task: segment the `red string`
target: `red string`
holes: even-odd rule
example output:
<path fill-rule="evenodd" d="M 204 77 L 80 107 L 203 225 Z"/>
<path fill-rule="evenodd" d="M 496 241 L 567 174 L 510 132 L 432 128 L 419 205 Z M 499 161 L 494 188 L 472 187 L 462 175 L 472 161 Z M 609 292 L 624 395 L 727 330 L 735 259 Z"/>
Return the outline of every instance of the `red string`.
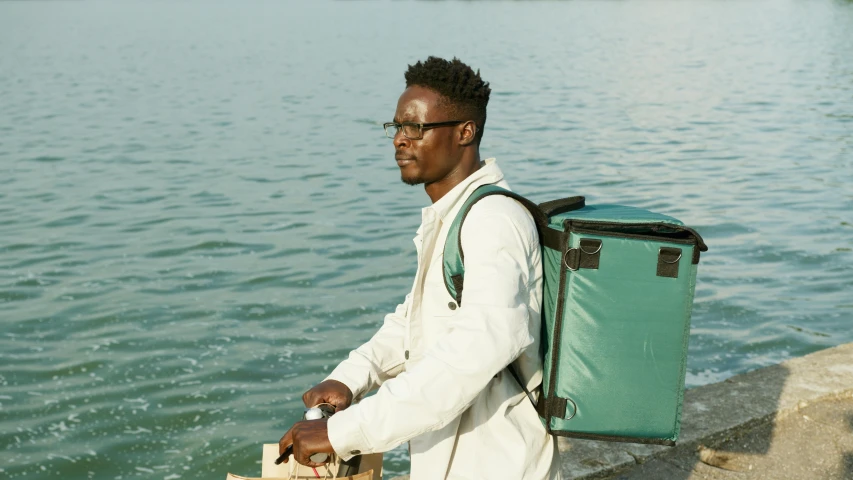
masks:
<path fill-rule="evenodd" d="M 312 467 L 313 472 L 314 472 L 316 477 L 319 478 L 320 478 L 320 476 L 318 472 L 315 467 Z"/>

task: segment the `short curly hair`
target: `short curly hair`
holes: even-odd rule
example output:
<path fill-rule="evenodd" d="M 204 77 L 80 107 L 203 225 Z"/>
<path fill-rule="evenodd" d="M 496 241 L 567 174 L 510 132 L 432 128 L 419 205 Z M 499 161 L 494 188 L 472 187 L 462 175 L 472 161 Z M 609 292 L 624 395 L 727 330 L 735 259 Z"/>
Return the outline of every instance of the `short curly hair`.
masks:
<path fill-rule="evenodd" d="M 486 109 L 491 91 L 489 83 L 483 81 L 478 70 L 475 72 L 472 68 L 455 57 L 450 61 L 430 55 L 426 61 L 419 61 L 413 65 L 409 65 L 405 77 L 407 87 L 415 85 L 431 89 L 444 97 L 452 114 L 460 116 L 451 120 L 473 120 L 477 126 L 475 140 L 478 145 L 483 135 L 486 119 Z"/>

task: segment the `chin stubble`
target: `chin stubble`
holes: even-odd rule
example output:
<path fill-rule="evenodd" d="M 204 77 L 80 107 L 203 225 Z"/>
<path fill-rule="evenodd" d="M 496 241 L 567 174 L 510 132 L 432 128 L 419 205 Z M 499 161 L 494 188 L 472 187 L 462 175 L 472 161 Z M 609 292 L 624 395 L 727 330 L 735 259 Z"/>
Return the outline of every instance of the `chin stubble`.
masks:
<path fill-rule="evenodd" d="M 406 184 L 411 186 L 415 186 L 424 183 L 424 180 L 418 177 L 412 178 L 413 179 L 408 179 L 404 176 L 401 173 L 401 181 Z"/>

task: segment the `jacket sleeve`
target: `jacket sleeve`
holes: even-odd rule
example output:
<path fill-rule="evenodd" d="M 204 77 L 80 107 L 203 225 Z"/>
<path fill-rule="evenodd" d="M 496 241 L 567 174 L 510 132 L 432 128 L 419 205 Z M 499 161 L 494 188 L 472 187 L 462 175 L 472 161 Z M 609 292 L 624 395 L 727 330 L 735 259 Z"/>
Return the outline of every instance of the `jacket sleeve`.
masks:
<path fill-rule="evenodd" d="M 336 380 L 345 384 L 351 391 L 355 399 L 378 387 L 385 381 L 399 374 L 404 369 L 404 340 L 406 332 L 406 315 L 411 302 L 411 294 L 408 294 L 402 304 L 398 305 L 394 312 L 386 315 L 383 324 L 377 332 L 369 341 L 350 353 L 347 359 L 340 363 L 326 379 Z"/>
<path fill-rule="evenodd" d="M 450 320 L 449 333 L 427 348 L 423 357 L 417 364 L 384 384 L 376 394 L 331 417 L 328 423 L 329 439 L 336 452 L 345 460 L 354 455 L 386 451 L 425 432 L 438 430 L 465 411 L 496 374 L 518 357 L 534 341 L 528 330 L 529 316 L 528 307 L 531 248 L 538 248 L 535 226 L 529 214 L 517 203 L 504 197 L 495 197 L 498 201 L 485 199 L 473 207 L 465 221 L 461 232 L 466 271 L 462 305 Z"/>

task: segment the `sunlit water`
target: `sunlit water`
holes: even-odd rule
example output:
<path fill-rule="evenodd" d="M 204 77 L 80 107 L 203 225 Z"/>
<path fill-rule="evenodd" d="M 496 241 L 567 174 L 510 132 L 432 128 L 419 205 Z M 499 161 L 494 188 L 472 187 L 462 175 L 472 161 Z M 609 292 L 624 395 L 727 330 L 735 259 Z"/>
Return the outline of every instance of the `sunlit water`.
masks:
<path fill-rule="evenodd" d="M 583 193 L 590 202 L 623 203 L 671 214 L 698 228 L 711 248 L 700 264 L 690 344 L 688 385 L 696 386 L 853 339 L 853 3 L 841 1 L 697 2 L 158 2 L 154 3 L 2 2 L 0 6 L 0 475 L 9 478 L 224 478 L 226 472 L 259 475 L 260 443 L 275 442 L 301 413 L 301 395 L 374 330 L 410 287 L 416 260 L 412 239 L 427 199 L 421 188 L 402 185 L 390 146 L 377 123 L 391 119 L 406 65 L 430 55 L 457 56 L 481 69 L 493 89 L 482 153 L 497 158 L 515 189 L 538 201 Z M 390 473 L 408 470 L 404 448 L 386 456 Z"/>

